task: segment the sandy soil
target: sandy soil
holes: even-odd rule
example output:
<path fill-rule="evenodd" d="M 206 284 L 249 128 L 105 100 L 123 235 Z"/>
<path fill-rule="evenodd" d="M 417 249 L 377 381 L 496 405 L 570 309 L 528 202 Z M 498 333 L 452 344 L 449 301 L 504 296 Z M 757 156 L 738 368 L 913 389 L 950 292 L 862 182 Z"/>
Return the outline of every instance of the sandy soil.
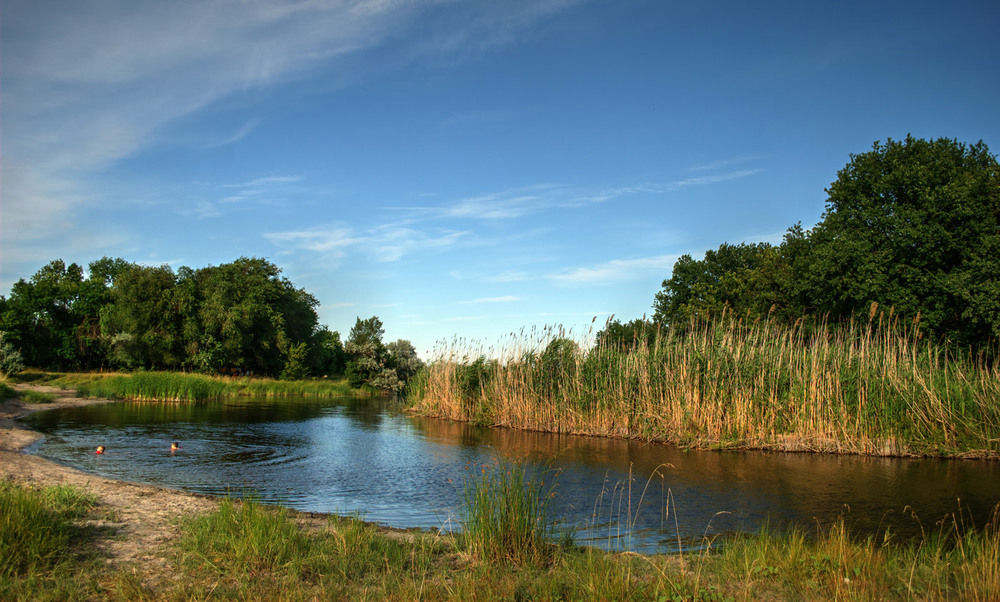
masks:
<path fill-rule="evenodd" d="M 100 526 L 109 528 L 115 535 L 102 541 L 103 550 L 112 565 L 132 565 L 142 571 L 146 582 L 155 582 L 167 576 L 169 571 L 165 544 L 176 536 L 176 518 L 210 511 L 217 507 L 218 499 L 152 486 L 112 480 L 88 474 L 23 452 L 29 446 L 43 436 L 18 423 L 18 418 L 35 411 L 64 407 L 106 403 L 106 400 L 82 399 L 74 397 L 74 392 L 48 387 L 17 385 L 17 389 L 28 388 L 57 395 L 55 402 L 42 404 L 23 404 L 18 400 L 5 400 L 0 406 L 0 477 L 40 485 L 66 484 L 76 486 L 95 495 L 100 503 L 102 519 L 95 522 Z"/>

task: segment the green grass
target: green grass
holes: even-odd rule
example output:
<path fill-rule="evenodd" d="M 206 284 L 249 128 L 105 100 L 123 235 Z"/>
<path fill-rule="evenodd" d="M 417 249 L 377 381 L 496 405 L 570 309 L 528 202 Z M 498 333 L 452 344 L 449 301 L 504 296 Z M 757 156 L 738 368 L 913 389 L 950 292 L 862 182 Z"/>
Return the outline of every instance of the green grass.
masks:
<path fill-rule="evenodd" d="M 96 572 L 94 557 L 89 545 L 98 535 L 97 530 L 80 524 L 82 520 L 93 512 L 96 504 L 93 496 L 67 486 L 58 486 L 39 488 L 6 480 L 0 480 L 0 599 L 78 599 L 87 597 L 92 585 L 88 582 Z"/>
<path fill-rule="evenodd" d="M 356 519 L 299 515 L 282 508 L 264 506 L 255 501 L 222 500 L 215 512 L 179 520 L 179 537 L 152 554 L 164 553 L 169 565 L 110 567 L 85 554 L 109 534 L 81 526 L 80 521 L 94 513 L 94 498 L 75 489 L 63 487 L 35 488 L 26 484 L 0 480 L 0 600 L 116 599 L 121 600 L 636 600 L 894 600 L 1000 600 L 1000 521 L 996 516 L 985 526 L 964 525 L 959 514 L 941 521 L 920 540 L 899 542 L 890 537 L 855 538 L 843 520 L 823 529 L 761 532 L 716 539 L 674 555 L 647 556 L 631 553 L 612 553 L 569 545 L 548 544 L 543 554 L 527 554 L 517 563 L 482 554 L 474 537 L 383 529 Z M 471 490 L 492 492 L 468 510 L 494 516 L 498 501 L 546 491 L 533 486 L 525 474 L 499 467 L 477 476 Z M 150 567 L 170 578 L 149 583 L 142 579 Z"/>
<path fill-rule="evenodd" d="M 472 467 L 473 473 L 466 478 L 464 496 L 464 518 L 462 522 L 463 539 L 470 552 L 479 560 L 500 563 L 512 563 L 517 565 L 544 563 L 553 553 L 553 531 L 549 509 L 550 503 L 555 494 L 555 472 L 528 469 L 520 462 L 503 464 L 499 462 L 479 467 L 480 472 L 476 474 L 477 467 Z M 548 477 L 550 481 L 547 486 L 544 480 Z"/>
<path fill-rule="evenodd" d="M 440 539 L 426 534 L 414 534 L 412 538 L 387 536 L 376 527 L 353 519 L 330 518 L 325 527 L 318 530 L 308 530 L 295 523 L 285 509 L 265 507 L 253 500 L 241 501 L 223 500 L 217 512 L 185 522 L 175 558 L 183 577 L 168 597 L 186 599 L 220 598 L 225 599 L 283 599 L 287 600 L 380 598 L 398 596 L 402 599 L 417 599 L 423 577 L 431 572 L 430 564 L 438 550 L 448 545 Z"/>
<path fill-rule="evenodd" d="M 218 599 L 497 600 L 747 600 L 770 599 L 926 600 L 955 599 L 992 600 L 1000 596 L 1000 540 L 995 519 L 982 529 L 965 528 L 958 520 L 942 521 L 935 532 L 918 541 L 896 542 L 889 538 L 853 538 L 843 521 L 813 533 L 800 528 L 776 533 L 768 530 L 715 540 L 690 551 L 668 556 L 645 556 L 632 553 L 608 553 L 594 549 L 548 543 L 544 553 L 520 554 L 518 562 L 512 562 L 510 546 L 498 545 L 499 554 L 484 554 L 478 537 L 384 530 L 353 519 L 332 518 L 321 528 L 303 528 L 288 511 L 251 502 L 224 501 L 218 512 L 186 522 L 177 553 L 179 572 L 174 586 L 150 597 L 170 599 Z M 487 508 L 468 508 L 469 512 L 496 517 L 498 500 L 509 500 L 524 476 L 506 468 L 481 473 L 471 491 L 490 490 L 486 498 L 473 496 L 472 503 Z M 505 536 L 489 536 L 493 542 L 512 542 Z M 529 539 L 517 545 L 533 546 L 539 540 Z M 531 486 L 519 489 L 534 494 L 539 491 Z M 508 531 L 524 534 L 517 526 Z"/>
<path fill-rule="evenodd" d="M 345 379 L 332 380 L 326 379 L 287 381 L 262 378 L 209 376 L 199 374 L 172 372 L 137 372 L 131 374 L 109 373 L 30 373 L 18 375 L 27 382 L 42 383 L 69 389 L 75 389 L 80 396 L 110 399 L 145 400 L 159 400 L 192 402 L 239 396 L 295 396 L 335 397 L 366 394 L 362 391 L 352 389 Z"/>
<path fill-rule="evenodd" d="M 44 404 L 53 402 L 56 397 L 54 394 L 30 390 L 25 390 L 20 393 L 20 397 L 23 402 L 37 404 Z"/>

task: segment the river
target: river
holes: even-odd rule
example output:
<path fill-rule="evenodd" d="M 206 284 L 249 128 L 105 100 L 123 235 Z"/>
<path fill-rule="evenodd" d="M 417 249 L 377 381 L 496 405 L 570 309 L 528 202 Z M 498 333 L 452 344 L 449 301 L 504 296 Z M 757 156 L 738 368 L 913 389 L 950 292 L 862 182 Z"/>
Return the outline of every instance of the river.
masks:
<path fill-rule="evenodd" d="M 196 404 L 126 402 L 44 411 L 25 417 L 25 422 L 46 436 L 30 453 L 102 476 L 215 495 L 254 495 L 263 501 L 301 510 L 351 515 L 399 528 L 460 530 L 465 485 L 470 475 L 498 462 L 523 461 L 554 490 L 551 508 L 559 530 L 572 532 L 577 542 L 607 549 L 667 553 L 701 544 L 707 537 L 758 530 L 765 521 L 773 527 L 827 525 L 841 516 L 859 534 L 908 538 L 939 528 L 936 522 L 956 515 L 967 525 L 983 525 L 1000 499 L 1000 462 L 897 459 L 791 453 L 687 451 L 672 446 L 601 438 L 482 428 L 466 424 L 406 416 L 382 400 L 292 398 L 238 399 Z M 107 446 L 103 455 L 93 453 L 98 444 Z"/>

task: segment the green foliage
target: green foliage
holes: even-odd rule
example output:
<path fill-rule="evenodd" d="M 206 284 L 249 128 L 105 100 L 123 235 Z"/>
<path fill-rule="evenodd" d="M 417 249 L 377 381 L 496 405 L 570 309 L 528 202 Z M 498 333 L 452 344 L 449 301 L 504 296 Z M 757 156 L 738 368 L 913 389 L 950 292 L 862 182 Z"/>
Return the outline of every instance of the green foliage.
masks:
<path fill-rule="evenodd" d="M 398 394 L 404 392 L 407 382 L 424 366 L 410 341 L 400 339 L 387 345 L 383 344 L 384 329 L 381 320 L 375 315 L 365 321 L 358 317 L 344 348 L 346 359 L 346 375 L 351 385 L 358 388 L 365 386 L 378 390 Z"/>
<path fill-rule="evenodd" d="M 635 319 L 623 325 L 619 320 L 609 319 L 604 328 L 596 335 L 595 346 L 610 349 L 616 349 L 620 351 L 629 351 L 637 346 L 655 344 L 660 332 L 661 328 L 657 323 L 644 319 Z"/>
<path fill-rule="evenodd" d="M 970 146 L 947 138 L 930 141 L 908 137 L 903 141 L 876 142 L 871 151 L 853 156 L 828 189 L 827 209 L 821 222 L 811 231 L 792 226 L 778 248 L 767 244 L 723 245 L 696 261 L 687 254 L 679 259 L 654 300 L 654 323 L 681 326 L 692 319 L 720 315 L 726 310 L 749 320 L 771 316 L 792 321 L 809 314 L 842 323 L 865 313 L 876 303 L 912 323 L 920 323 L 924 333 L 981 349 L 990 349 L 1000 336 L 1000 165 L 982 141 Z"/>
<path fill-rule="evenodd" d="M 671 278 L 663 282 L 663 290 L 655 295 L 653 322 L 662 325 L 679 325 L 697 319 L 720 315 L 729 307 L 738 315 L 756 317 L 767 316 L 773 306 L 786 303 L 787 292 L 783 291 L 779 277 L 783 271 L 775 268 L 781 261 L 781 250 L 766 243 L 752 244 L 743 243 L 738 245 L 723 244 L 716 250 L 709 250 L 702 261 L 693 260 L 690 255 L 684 255 L 675 264 Z"/>
<path fill-rule="evenodd" d="M 11 297 L 0 302 L 0 327 L 8 333 L 9 342 L 21 349 L 26 365 L 48 369 L 88 369 L 101 368 L 169 370 L 193 370 L 210 373 L 251 374 L 297 378 L 307 375 L 338 375 L 343 372 L 344 357 L 338 334 L 318 325 L 316 299 L 281 276 L 281 270 L 264 259 L 244 257 L 227 264 L 198 269 L 143 266 L 107 257 L 91 263 L 87 280 L 79 266 L 54 260 L 31 278 L 14 284 Z"/>
<path fill-rule="evenodd" d="M 473 555 L 485 562 L 524 564 L 537 564 L 552 556 L 555 550 L 551 543 L 552 529 L 549 513 L 549 504 L 554 495 L 555 475 L 550 471 L 527 471 L 522 463 L 501 464 L 497 463 L 480 467 L 477 474 L 475 466 L 465 482 L 463 533 L 465 544 Z M 546 486 L 544 479 L 551 476 L 552 481 Z"/>
<path fill-rule="evenodd" d="M 137 373 L 100 377 L 96 375 L 84 375 L 67 382 L 66 378 L 55 381 L 57 385 L 64 382 L 74 387 L 81 396 L 111 399 L 201 401 L 238 396 L 283 396 L 296 395 L 330 397 L 352 395 L 358 393 L 343 381 L 322 379 L 313 380 L 281 381 L 263 378 L 235 378 L 171 372 L 137 372 Z"/>
<path fill-rule="evenodd" d="M 10 375 L 20 372 L 24 367 L 22 355 L 13 345 L 7 341 L 4 332 L 0 330 L 0 378 L 6 379 Z"/>
<path fill-rule="evenodd" d="M 381 320 L 375 315 L 365 321 L 358 317 L 345 346 L 345 351 L 348 357 L 347 364 L 347 376 L 352 386 L 359 387 L 366 385 L 389 384 L 383 382 L 383 372 L 386 366 L 387 358 L 385 347 L 382 342 L 384 331 Z"/>
<path fill-rule="evenodd" d="M 81 599 L 90 598 L 88 579 L 91 573 L 85 569 L 86 559 L 91 554 L 86 545 L 94 539 L 97 533 L 95 528 L 82 525 L 80 521 L 91 513 L 97 501 L 92 496 L 68 486 L 38 488 L 0 478 L 0 599 Z"/>

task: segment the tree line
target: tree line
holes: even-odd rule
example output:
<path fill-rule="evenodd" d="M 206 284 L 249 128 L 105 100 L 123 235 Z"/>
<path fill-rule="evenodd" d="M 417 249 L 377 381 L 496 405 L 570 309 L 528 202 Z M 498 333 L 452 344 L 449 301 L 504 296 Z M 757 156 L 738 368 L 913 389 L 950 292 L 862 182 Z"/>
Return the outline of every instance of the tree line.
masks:
<path fill-rule="evenodd" d="M 197 269 L 139 265 L 120 258 L 103 258 L 90 263 L 86 272 L 79 264 L 53 260 L 28 279 L 15 282 L 9 298 L 0 296 L 0 329 L 5 343 L 18 351 L 27 366 L 54 370 L 137 369 L 194 371 L 214 374 L 253 375 L 294 379 L 310 376 L 349 376 L 354 386 L 366 385 L 397 392 L 421 364 L 411 343 L 402 340 L 384 345 L 382 322 L 375 316 L 357 322 L 345 344 L 338 333 L 318 323 L 316 298 L 281 275 L 281 269 L 264 259 L 243 257 L 231 263 Z"/>
<path fill-rule="evenodd" d="M 923 140 L 909 136 L 903 141 L 876 142 L 870 151 L 852 156 L 829 188 L 825 211 L 819 223 L 809 231 L 797 224 L 788 229 L 781 244 L 756 243 L 722 244 L 699 260 L 687 255 L 680 257 L 654 298 L 652 319 L 610 322 L 598 335 L 598 343 L 627 345 L 667 327 L 683 328 L 688 323 L 728 312 L 742 319 L 776 319 L 791 322 L 807 317 L 835 324 L 878 312 L 910 327 L 919 334 L 973 349 L 992 349 L 1000 336 L 1000 170 L 997 159 L 982 141 L 969 145 L 951 139 Z"/>

